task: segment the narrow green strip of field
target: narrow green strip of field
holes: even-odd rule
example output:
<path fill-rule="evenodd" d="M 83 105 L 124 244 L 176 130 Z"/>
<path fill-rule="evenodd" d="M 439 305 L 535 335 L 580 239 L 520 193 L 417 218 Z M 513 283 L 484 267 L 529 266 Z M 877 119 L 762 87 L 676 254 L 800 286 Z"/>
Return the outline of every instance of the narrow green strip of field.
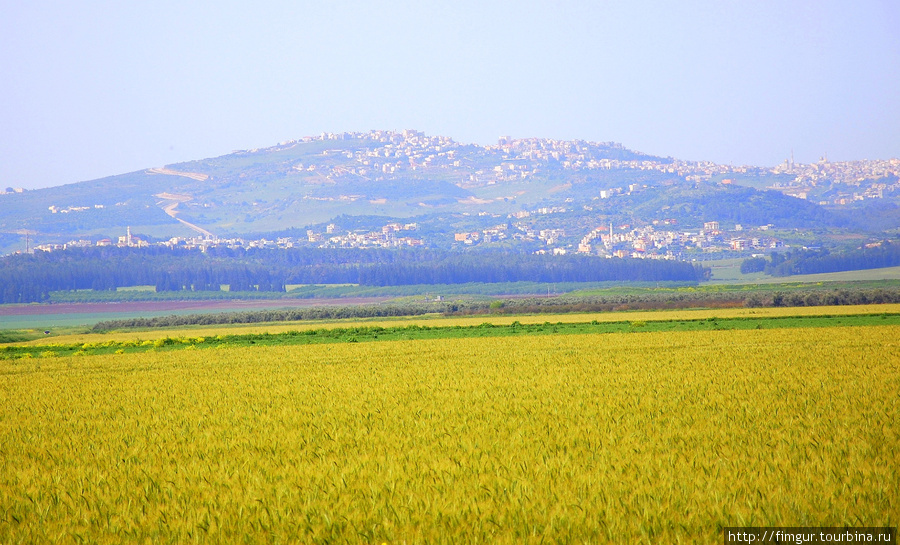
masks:
<path fill-rule="evenodd" d="M 0 359 L 25 359 L 39 357 L 73 356 L 115 353 L 119 354 L 158 351 L 207 349 L 221 347 L 290 345 L 368 342 L 402 340 L 520 336 L 566 334 L 587 334 L 764 329 L 805 328 L 887 325 L 900 325 L 900 313 L 880 313 L 880 314 L 720 318 L 645 321 L 641 320 L 606 322 L 554 323 L 522 324 L 517 321 L 508 325 L 484 324 L 472 326 L 427 326 L 415 325 L 392 327 L 372 326 L 368 327 L 326 328 L 276 333 L 221 335 L 206 337 L 168 337 L 151 340 L 130 340 L 75 344 L 50 344 L 39 346 L 0 346 Z"/>

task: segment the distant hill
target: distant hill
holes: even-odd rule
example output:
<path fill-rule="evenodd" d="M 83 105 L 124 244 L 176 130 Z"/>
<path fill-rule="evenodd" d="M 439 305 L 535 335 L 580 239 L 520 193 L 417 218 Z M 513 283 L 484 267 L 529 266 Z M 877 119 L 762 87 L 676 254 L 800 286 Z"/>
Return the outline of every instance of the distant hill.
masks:
<path fill-rule="evenodd" d="M 563 207 L 571 213 L 561 221 L 579 229 L 616 220 L 638 225 L 671 216 L 686 228 L 714 219 L 731 223 L 776 224 L 781 227 L 819 227 L 866 228 L 864 221 L 782 193 L 727 185 L 727 169 L 707 163 L 689 163 L 632 151 L 619 144 L 541 139 L 501 139 L 496 146 L 466 145 L 442 136 L 427 136 L 417 131 L 373 131 L 366 133 L 327 134 L 260 149 L 236 151 L 231 154 L 34 191 L 0 194 L 0 248 L 20 239 L 25 230 L 36 240 L 53 241 L 123 235 L 126 225 L 141 236 L 160 239 L 208 232 L 220 237 L 287 231 L 302 232 L 306 227 L 333 221 L 335 217 L 423 218 L 423 226 L 466 226 L 468 218 L 487 217 L 501 220 L 545 207 Z M 742 177 L 754 176 L 754 184 L 765 186 L 768 174 L 760 169 L 742 170 Z M 882 203 L 879 226 L 890 223 L 893 208 Z"/>

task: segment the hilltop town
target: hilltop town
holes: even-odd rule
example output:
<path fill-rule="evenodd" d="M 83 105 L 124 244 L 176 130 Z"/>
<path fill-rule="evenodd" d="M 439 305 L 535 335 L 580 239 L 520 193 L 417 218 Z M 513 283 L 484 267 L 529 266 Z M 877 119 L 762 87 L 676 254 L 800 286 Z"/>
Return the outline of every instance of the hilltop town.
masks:
<path fill-rule="evenodd" d="M 35 192 L 8 187 L 0 196 L 10 202 L 0 214 L 0 225 L 10 251 L 51 251 L 74 246 L 242 247 L 402 248 L 509 249 L 531 253 L 572 254 L 661 259 L 700 259 L 714 255 L 749 255 L 797 245 L 820 244 L 823 231 L 841 230 L 847 240 L 862 240 L 881 229 L 865 221 L 875 221 L 900 199 L 900 160 L 892 159 L 801 164 L 789 159 L 773 167 L 736 166 L 652 156 L 628 149 L 618 143 L 501 137 L 495 145 L 462 144 L 444 136 L 429 136 L 417 130 L 328 133 L 285 142 L 269 148 L 236 151 L 224 156 Z M 872 208 L 878 213 L 859 214 L 852 211 Z"/>

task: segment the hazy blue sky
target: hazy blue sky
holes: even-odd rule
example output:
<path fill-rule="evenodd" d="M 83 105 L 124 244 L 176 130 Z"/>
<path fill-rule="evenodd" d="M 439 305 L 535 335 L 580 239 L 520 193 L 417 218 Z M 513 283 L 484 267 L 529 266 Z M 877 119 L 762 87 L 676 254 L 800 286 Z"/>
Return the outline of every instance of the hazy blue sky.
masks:
<path fill-rule="evenodd" d="M 772 166 L 794 153 L 796 161 L 810 162 L 827 153 L 830 160 L 900 157 L 900 4 L 897 0 L 595 1 L 497 2 L 229 1 L 77 2 L 0 0 L 0 185 L 33 188 L 91 179 L 186 160 L 202 158 L 328 131 L 414 128 L 465 142 L 494 143 L 499 135 L 620 142 L 632 149 L 686 159 Z"/>

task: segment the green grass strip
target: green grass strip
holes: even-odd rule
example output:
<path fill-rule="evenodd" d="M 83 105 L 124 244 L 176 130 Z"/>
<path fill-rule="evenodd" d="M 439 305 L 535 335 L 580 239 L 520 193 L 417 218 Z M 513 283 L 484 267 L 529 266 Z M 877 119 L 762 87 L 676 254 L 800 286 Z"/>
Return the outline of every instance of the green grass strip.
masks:
<path fill-rule="evenodd" d="M 80 344 L 52 344 L 36 346 L 0 346 L 0 358 L 5 360 L 118 353 L 117 354 L 223 347 L 299 345 L 312 344 L 370 342 L 397 340 L 409 340 L 537 335 L 624 333 L 797 328 L 809 328 L 855 326 L 900 325 L 900 313 L 881 313 L 878 314 L 769 317 L 710 318 L 702 319 L 565 323 L 522 324 L 517 321 L 507 325 L 484 324 L 472 326 L 425 326 L 415 325 L 391 327 L 370 326 L 345 328 L 325 328 L 277 333 L 221 335 L 206 337 L 167 337 L 154 340 L 111 341 Z"/>

